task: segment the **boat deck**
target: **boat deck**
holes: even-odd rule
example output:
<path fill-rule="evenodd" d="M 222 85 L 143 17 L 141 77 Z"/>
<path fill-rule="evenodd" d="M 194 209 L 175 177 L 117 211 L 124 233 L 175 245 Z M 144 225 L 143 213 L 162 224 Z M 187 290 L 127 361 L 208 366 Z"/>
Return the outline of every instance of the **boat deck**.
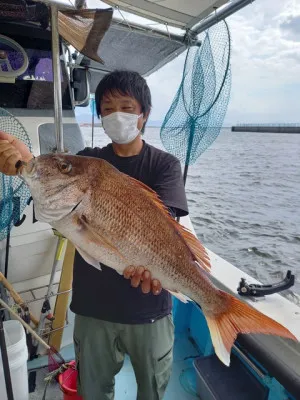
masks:
<path fill-rule="evenodd" d="M 171 378 L 165 395 L 164 400 L 194 400 L 199 397 L 196 394 L 196 378 L 193 364 L 193 360 L 199 353 L 187 336 L 182 334 L 177 334 L 175 339 L 173 368 Z M 123 367 L 120 372 L 116 377 L 116 383 L 115 400 L 135 400 L 137 389 L 136 382 L 132 366 L 128 357 L 126 357 Z M 44 379 L 47 373 L 47 369 L 40 369 L 37 373 L 37 384 L 36 391 L 30 394 L 29 400 L 41 400 L 43 395 L 45 384 Z M 63 395 L 57 382 L 53 382 L 48 386 L 46 399 L 57 400 L 63 400 Z"/>

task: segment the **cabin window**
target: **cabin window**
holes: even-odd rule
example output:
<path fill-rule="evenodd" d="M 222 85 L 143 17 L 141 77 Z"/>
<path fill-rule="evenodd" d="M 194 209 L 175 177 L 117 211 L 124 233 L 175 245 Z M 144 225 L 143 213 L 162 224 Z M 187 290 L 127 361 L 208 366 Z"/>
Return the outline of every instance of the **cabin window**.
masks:
<path fill-rule="evenodd" d="M 54 105 L 53 92 L 52 52 L 46 49 L 42 50 L 33 48 L 24 48 L 27 54 L 29 61 L 28 69 L 20 76 L 16 80 L 14 84 L 10 83 L 0 83 L 0 107 L 7 108 L 49 109 L 53 109 Z M 63 109 L 71 109 L 72 105 L 69 88 L 67 72 L 63 62 L 61 62 L 62 76 L 61 75 L 62 87 L 62 95 Z M 20 53 L 8 48 L 0 42 L 0 49 L 7 51 L 9 59 L 13 69 L 20 68 L 23 62 L 23 57 Z"/>

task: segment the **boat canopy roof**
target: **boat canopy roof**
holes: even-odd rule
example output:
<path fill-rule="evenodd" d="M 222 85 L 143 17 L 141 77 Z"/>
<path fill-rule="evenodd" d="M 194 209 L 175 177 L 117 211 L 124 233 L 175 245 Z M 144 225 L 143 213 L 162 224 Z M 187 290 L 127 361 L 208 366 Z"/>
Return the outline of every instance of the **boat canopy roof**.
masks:
<path fill-rule="evenodd" d="M 184 30 L 193 29 L 199 22 L 224 5 L 231 2 L 231 0 L 158 0 L 99 0 L 99 5 L 105 3 L 113 7 L 145 18 L 154 21 Z M 56 4 L 60 10 L 81 8 L 84 3 L 84 0 L 35 0 L 33 1 L 44 3 L 49 5 Z"/>
<path fill-rule="evenodd" d="M 129 69 L 137 71 L 144 76 L 148 76 L 168 63 L 185 51 L 190 44 L 198 45 L 202 44 L 197 39 L 197 25 L 220 7 L 230 2 L 226 0 L 164 0 L 160 1 L 154 0 L 105 0 L 101 2 L 112 6 L 115 10 L 112 22 L 101 43 L 100 50 L 104 65 L 100 65 L 87 57 L 83 57 L 79 64 L 91 67 L 91 92 L 93 92 L 99 80 L 99 73 L 103 75 L 116 69 Z M 138 18 L 126 18 L 129 16 L 140 17 L 141 23 L 137 22 Z M 118 10 L 125 11 L 125 16 Z"/>
<path fill-rule="evenodd" d="M 123 10 L 140 16 L 155 21 L 185 30 L 192 29 L 203 19 L 220 7 L 229 2 L 228 0 L 189 0 L 191 1 L 183 0 L 163 0 L 159 1 L 155 0 L 105 0 L 105 3 L 109 4 L 112 6 L 116 6 Z"/>
<path fill-rule="evenodd" d="M 183 38 L 170 38 L 167 36 L 158 34 L 149 30 L 144 29 L 132 26 L 129 28 L 125 22 L 119 23 L 113 22 L 103 38 L 99 50 L 99 54 L 104 63 L 103 65 L 85 56 L 79 59 L 79 65 L 90 67 L 91 79 L 91 91 L 92 93 L 99 82 L 100 76 L 117 69 L 125 69 L 134 70 L 145 76 L 149 75 L 163 66 L 175 58 L 188 47 Z"/>

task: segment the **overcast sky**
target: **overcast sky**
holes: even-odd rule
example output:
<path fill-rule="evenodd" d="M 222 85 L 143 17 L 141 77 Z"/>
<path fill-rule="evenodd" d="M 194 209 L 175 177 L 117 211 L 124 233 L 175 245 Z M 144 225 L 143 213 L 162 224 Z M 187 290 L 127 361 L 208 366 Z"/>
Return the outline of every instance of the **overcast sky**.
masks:
<path fill-rule="evenodd" d="M 300 122 L 300 0 L 255 0 L 254 2 L 227 19 L 230 29 L 232 41 L 232 55 L 231 59 L 232 77 L 232 85 L 231 96 L 225 121 L 228 125 L 238 122 L 257 122 L 261 123 L 292 122 Z M 172 101 L 175 93 L 180 83 L 185 53 L 146 79 L 153 95 L 153 107 L 150 120 L 162 120 Z M 88 7 L 101 6 L 101 2 L 97 0 L 88 0 Z M 81 108 L 80 113 L 87 112 Z"/>

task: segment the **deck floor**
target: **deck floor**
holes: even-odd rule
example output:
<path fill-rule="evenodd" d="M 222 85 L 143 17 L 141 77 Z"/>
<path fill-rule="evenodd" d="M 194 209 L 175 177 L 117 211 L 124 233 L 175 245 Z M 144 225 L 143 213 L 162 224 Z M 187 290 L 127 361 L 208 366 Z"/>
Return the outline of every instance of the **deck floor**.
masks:
<path fill-rule="evenodd" d="M 164 400 L 194 400 L 198 398 L 195 394 L 195 384 L 196 386 L 195 374 L 192 362 L 194 357 L 197 356 L 197 351 L 187 338 L 186 336 L 179 336 L 177 335 L 175 340 L 173 369 L 171 378 L 165 395 Z M 129 358 L 126 357 L 124 365 L 120 372 L 116 377 L 116 383 L 115 400 L 135 400 L 137 388 L 134 373 Z M 44 382 L 45 374 L 48 372 L 44 369 L 42 369 L 37 372 L 37 387 L 35 392 L 30 394 L 29 400 L 42 400 L 44 388 L 45 386 Z M 57 382 L 50 384 L 47 390 L 46 400 L 63 400 L 63 395 Z"/>

